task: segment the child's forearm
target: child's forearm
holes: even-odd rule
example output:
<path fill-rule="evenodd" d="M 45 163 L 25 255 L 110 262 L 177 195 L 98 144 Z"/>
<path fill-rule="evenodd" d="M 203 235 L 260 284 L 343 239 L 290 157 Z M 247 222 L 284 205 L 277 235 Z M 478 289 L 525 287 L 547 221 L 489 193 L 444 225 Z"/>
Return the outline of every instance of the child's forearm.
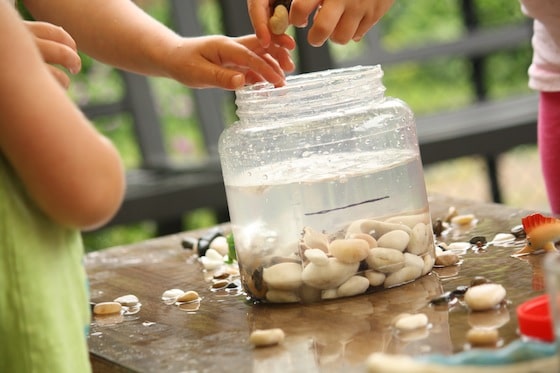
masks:
<path fill-rule="evenodd" d="M 166 76 L 166 56 L 181 39 L 178 35 L 136 6 L 132 1 L 126 0 L 52 0 L 48 1 L 36 0 L 24 0 L 25 5 L 36 19 L 50 22 L 61 26 L 70 33 L 77 43 L 80 50 L 100 61 L 114 66 L 148 75 L 161 76 Z"/>

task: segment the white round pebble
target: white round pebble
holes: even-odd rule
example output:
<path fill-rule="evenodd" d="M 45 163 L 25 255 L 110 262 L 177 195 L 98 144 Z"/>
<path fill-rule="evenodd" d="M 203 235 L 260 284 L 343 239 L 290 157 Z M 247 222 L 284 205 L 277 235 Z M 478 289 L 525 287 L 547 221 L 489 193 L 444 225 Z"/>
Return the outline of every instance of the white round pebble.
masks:
<path fill-rule="evenodd" d="M 318 266 L 312 263 L 308 264 L 303 270 L 302 275 L 302 279 L 304 283 L 315 288 L 323 290 L 337 287 L 355 274 L 359 267 L 359 263 L 348 264 L 340 262 L 337 258 L 329 258 L 329 263 L 325 266 Z"/>
<path fill-rule="evenodd" d="M 139 302 L 139 300 L 135 295 L 129 294 L 114 299 L 114 302 L 117 302 L 124 306 L 130 307 L 133 306 L 137 305 Z"/>
<path fill-rule="evenodd" d="M 180 289 L 171 289 L 164 291 L 164 292 L 161 297 L 163 300 L 174 299 L 184 294 L 184 291 Z"/>
<path fill-rule="evenodd" d="M 406 249 L 410 241 L 410 237 L 408 233 L 402 230 L 394 230 L 386 233 L 377 240 L 377 245 L 381 247 L 386 247 L 396 249 L 402 252 Z"/>
<path fill-rule="evenodd" d="M 454 265 L 458 263 L 460 259 L 458 255 L 455 253 L 451 251 L 444 251 L 436 256 L 435 263 L 435 265 L 446 267 Z"/>
<path fill-rule="evenodd" d="M 373 271 L 369 271 L 365 273 L 366 278 L 368 279 L 371 286 L 379 286 L 383 284 L 385 280 L 386 276 L 384 273 Z"/>
<path fill-rule="evenodd" d="M 369 250 L 369 255 L 366 260 L 369 266 L 373 269 L 379 272 L 385 273 L 389 273 L 394 272 L 400 269 L 404 266 L 405 262 L 404 255 L 401 251 L 395 249 L 389 248 L 377 247 Z"/>
<path fill-rule="evenodd" d="M 199 259 L 203 266 L 206 270 L 212 270 L 220 268 L 224 264 L 224 260 L 223 259 L 217 260 L 210 258 L 206 256 L 203 256 L 199 258 Z"/>
<path fill-rule="evenodd" d="M 491 346 L 496 345 L 499 340 L 499 334 L 497 329 L 491 329 L 473 328 L 468 331 L 466 337 L 468 342 L 473 346 Z"/>
<path fill-rule="evenodd" d="M 273 328 L 271 329 L 258 329 L 252 332 L 249 339 L 250 343 L 256 347 L 262 347 L 276 345 L 282 342 L 285 338 L 285 334 L 283 330 L 279 328 Z"/>
<path fill-rule="evenodd" d="M 370 235 L 365 233 L 355 233 L 357 234 L 353 234 L 346 238 L 348 238 L 361 239 L 366 241 L 368 244 L 370 249 L 371 248 L 378 246 L 377 242 L 374 237 Z"/>
<path fill-rule="evenodd" d="M 204 256 L 205 257 L 211 260 L 222 261 L 223 261 L 223 255 L 218 251 L 214 249 L 209 248 L 206 252 Z"/>
<path fill-rule="evenodd" d="M 472 247 L 472 246 L 473 245 L 468 242 L 451 242 L 447 247 L 447 251 L 453 252 L 457 254 L 458 255 L 463 255 L 467 253 L 468 249 Z"/>
<path fill-rule="evenodd" d="M 305 257 L 312 263 L 318 266 L 324 266 L 328 264 L 328 257 L 326 253 L 322 250 L 320 249 L 308 249 L 304 251 L 304 253 Z"/>
<path fill-rule="evenodd" d="M 428 252 L 432 243 L 433 239 L 433 233 L 431 228 L 427 225 L 423 223 L 417 223 L 412 229 L 410 236 L 410 241 L 407 250 L 409 253 L 417 255 L 422 255 Z"/>
<path fill-rule="evenodd" d="M 287 290 L 269 289 L 266 294 L 266 298 L 269 302 L 274 303 L 292 303 L 299 302 L 301 299 L 297 294 L 292 291 Z"/>
<path fill-rule="evenodd" d="M 330 253 L 341 262 L 344 263 L 350 264 L 359 262 L 367 257 L 369 253 L 369 243 L 362 239 L 352 238 L 347 239 L 338 239 L 331 242 L 329 248 Z"/>
<path fill-rule="evenodd" d="M 470 287 L 464 295 L 464 299 L 469 308 L 474 311 L 480 311 L 492 309 L 502 302 L 506 296 L 506 290 L 502 285 L 493 283 L 488 283 Z"/>
<path fill-rule="evenodd" d="M 491 242 L 493 245 L 498 246 L 503 245 L 510 242 L 515 241 L 515 239 L 516 239 L 514 235 L 509 233 L 499 233 L 494 236 L 494 237 Z"/>
<path fill-rule="evenodd" d="M 422 269 L 417 267 L 412 266 L 408 266 L 402 268 L 397 271 L 388 274 L 384 282 L 384 287 L 388 288 L 396 286 L 410 282 L 421 276 L 422 272 Z"/>
<path fill-rule="evenodd" d="M 120 303 L 116 302 L 102 302 L 96 304 L 93 309 L 93 313 L 96 315 L 106 315 L 111 314 L 120 313 L 122 309 L 122 305 Z"/>
<path fill-rule="evenodd" d="M 426 314 L 422 313 L 416 314 L 405 314 L 398 316 L 395 322 L 395 328 L 401 331 L 409 331 L 421 328 L 425 328 L 428 324 L 428 318 Z"/>
<path fill-rule="evenodd" d="M 293 290 L 299 288 L 302 284 L 302 268 L 300 263 L 284 262 L 263 269 L 263 279 L 270 287 L 282 290 Z"/>
<path fill-rule="evenodd" d="M 462 214 L 464 215 L 459 215 L 455 216 L 451 219 L 451 223 L 454 225 L 462 226 L 472 224 L 476 217 L 472 214 Z"/>
<path fill-rule="evenodd" d="M 223 236 L 218 236 L 212 240 L 208 248 L 216 251 L 223 256 L 227 255 L 229 250 L 229 246 L 227 240 L 227 238 Z"/>
<path fill-rule="evenodd" d="M 353 276 L 345 282 L 337 289 L 337 293 L 338 297 L 347 297 L 356 295 L 364 293 L 368 289 L 370 285 L 369 280 L 362 276 Z"/>

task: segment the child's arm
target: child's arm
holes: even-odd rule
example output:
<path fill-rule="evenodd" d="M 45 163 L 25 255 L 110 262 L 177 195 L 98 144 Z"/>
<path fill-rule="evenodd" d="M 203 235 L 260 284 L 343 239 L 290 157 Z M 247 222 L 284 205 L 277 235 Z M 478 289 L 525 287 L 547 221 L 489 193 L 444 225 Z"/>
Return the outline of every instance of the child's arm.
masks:
<path fill-rule="evenodd" d="M 291 71 L 293 68 L 288 49 L 276 46 L 266 50 L 257 43 L 232 43 L 238 39 L 221 37 L 208 37 L 186 38 L 180 36 L 153 18 L 129 0 L 49 0 L 24 0 L 26 6 L 36 19 L 50 22 L 64 27 L 77 42 L 78 48 L 98 60 L 111 65 L 146 75 L 169 77 L 195 88 L 215 86 L 233 90 L 244 84 L 244 73 L 249 71 L 251 75 L 278 85 L 284 84 L 284 71 Z"/>
<path fill-rule="evenodd" d="M 55 221 L 68 226 L 83 229 L 96 227 L 108 221 L 120 206 L 124 191 L 124 181 L 123 168 L 118 153 L 108 140 L 100 135 L 68 97 L 64 90 L 49 71 L 42 59 L 33 39 L 16 12 L 6 1 L 0 1 L 0 48 L 2 55 L 0 62 L 0 151 L 11 164 L 30 196 L 45 213 Z"/>

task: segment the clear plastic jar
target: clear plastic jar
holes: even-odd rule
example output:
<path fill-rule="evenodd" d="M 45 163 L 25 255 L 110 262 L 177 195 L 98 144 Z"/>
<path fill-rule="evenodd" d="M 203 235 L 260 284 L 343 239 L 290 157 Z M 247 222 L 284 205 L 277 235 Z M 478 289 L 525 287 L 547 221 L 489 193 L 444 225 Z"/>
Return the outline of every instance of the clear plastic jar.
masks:
<path fill-rule="evenodd" d="M 296 302 L 305 303 L 372 292 L 410 282 L 428 273 L 434 265 L 434 240 L 413 114 L 404 101 L 384 96 L 383 73 L 379 66 L 359 66 L 287 77 L 287 86 L 276 88 L 264 83 L 247 87 L 236 92 L 237 115 L 239 120 L 223 132 L 220 140 L 219 149 L 238 261 L 244 289 L 252 300 L 277 303 Z"/>

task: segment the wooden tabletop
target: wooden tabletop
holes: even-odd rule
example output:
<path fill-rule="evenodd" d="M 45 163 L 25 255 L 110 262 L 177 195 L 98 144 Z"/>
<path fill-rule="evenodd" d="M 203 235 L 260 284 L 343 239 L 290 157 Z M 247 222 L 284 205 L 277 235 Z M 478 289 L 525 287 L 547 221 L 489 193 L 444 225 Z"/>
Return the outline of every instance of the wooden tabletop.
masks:
<path fill-rule="evenodd" d="M 186 237 L 199 238 L 204 230 L 173 235 L 87 254 L 86 267 L 90 282 L 92 303 L 111 301 L 120 296 L 134 293 L 143 305 L 138 313 L 115 318 L 93 318 L 88 342 L 94 371 L 103 372 L 335 372 L 365 372 L 367 357 L 374 352 L 413 355 L 460 353 L 465 348 L 467 331 L 473 326 L 486 323 L 498 327 L 503 347 L 519 338 L 516 313 L 516 307 L 526 300 L 544 293 L 542 271 L 543 254 L 512 259 L 513 247 L 489 245 L 485 250 L 470 250 L 459 266 L 435 269 L 432 273 L 410 284 L 376 293 L 306 305 L 296 304 L 250 304 L 241 292 L 212 291 L 210 277 L 205 274 L 193 251 L 182 249 L 181 241 Z M 470 228 L 452 230 L 439 239 L 446 242 L 468 241 L 475 236 L 485 236 L 489 242 L 497 233 L 509 233 L 529 212 L 495 204 L 485 204 L 439 196 L 430 196 L 430 207 L 433 220 L 444 217 L 452 205 L 461 214 L 474 214 L 478 222 Z M 483 276 L 506 287 L 508 304 L 498 310 L 474 313 L 459 304 L 452 307 L 433 307 L 429 301 L 445 292 L 470 283 L 473 276 Z M 431 325 L 423 334 L 405 338 L 394 332 L 390 322 L 400 313 L 420 313 L 427 314 Z M 249 342 L 249 335 L 254 329 L 282 328 L 286 334 L 286 340 L 278 346 L 255 349 Z M 161 298 L 164 291 L 174 288 L 197 291 L 202 299 L 197 306 L 166 305 Z"/>

